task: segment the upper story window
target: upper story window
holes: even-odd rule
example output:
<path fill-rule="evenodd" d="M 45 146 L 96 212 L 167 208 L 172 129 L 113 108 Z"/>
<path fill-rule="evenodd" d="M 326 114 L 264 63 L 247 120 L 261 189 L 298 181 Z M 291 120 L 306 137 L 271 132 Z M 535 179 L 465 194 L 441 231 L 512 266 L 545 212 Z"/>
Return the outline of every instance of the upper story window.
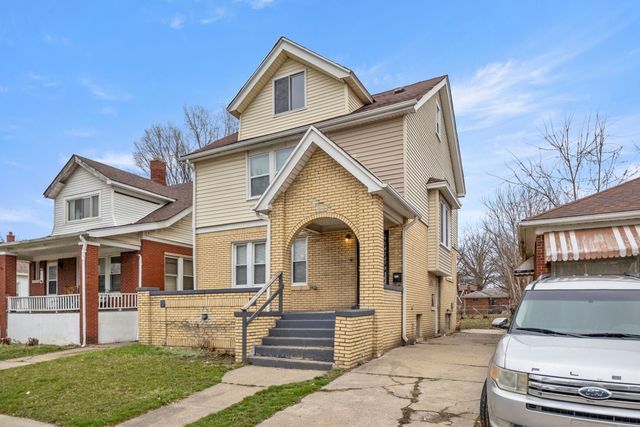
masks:
<path fill-rule="evenodd" d="M 271 180 L 282 167 L 294 148 L 292 147 L 286 148 L 270 152 L 249 157 L 248 162 L 248 198 L 256 198 L 262 195 L 269 185 Z"/>
<path fill-rule="evenodd" d="M 442 111 L 439 103 L 437 101 L 436 103 L 436 109 L 435 124 L 436 132 L 437 136 L 441 137 L 442 127 Z"/>
<path fill-rule="evenodd" d="M 67 220 L 72 221 L 99 216 L 99 195 L 95 194 L 93 195 L 67 200 Z"/>
<path fill-rule="evenodd" d="M 305 71 L 294 74 L 274 80 L 274 114 L 279 114 L 304 108 L 306 100 L 305 91 Z"/>
<path fill-rule="evenodd" d="M 440 243 L 446 247 L 450 249 L 451 241 L 451 208 L 444 200 L 440 200 L 440 228 L 439 232 L 440 236 Z"/>

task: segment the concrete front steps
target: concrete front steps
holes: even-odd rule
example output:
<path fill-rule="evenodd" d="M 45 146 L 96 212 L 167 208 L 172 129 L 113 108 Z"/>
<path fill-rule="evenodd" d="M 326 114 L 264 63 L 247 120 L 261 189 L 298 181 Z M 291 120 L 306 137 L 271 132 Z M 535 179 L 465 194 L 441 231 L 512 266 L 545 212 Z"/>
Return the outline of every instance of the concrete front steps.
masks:
<path fill-rule="evenodd" d="M 248 361 L 255 365 L 294 369 L 330 370 L 333 366 L 334 350 L 335 312 L 292 312 L 283 314 L 281 320 L 276 321 L 276 326 L 270 329 L 269 336 L 262 338 L 262 344 L 255 347 L 255 355 L 248 357 Z"/>

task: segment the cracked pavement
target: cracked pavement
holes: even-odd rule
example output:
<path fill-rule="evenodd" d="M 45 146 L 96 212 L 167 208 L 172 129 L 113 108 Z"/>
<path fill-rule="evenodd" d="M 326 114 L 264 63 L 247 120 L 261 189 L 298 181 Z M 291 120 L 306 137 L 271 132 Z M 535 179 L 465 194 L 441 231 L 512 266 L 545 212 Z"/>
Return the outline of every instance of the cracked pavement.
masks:
<path fill-rule="evenodd" d="M 297 426 L 301 424 L 308 426 L 398 426 L 402 425 L 441 426 L 473 426 L 478 416 L 480 395 L 486 374 L 486 368 L 501 335 L 492 334 L 464 333 L 433 339 L 415 345 L 393 349 L 384 355 L 346 373 L 319 391 L 304 398 L 301 402 L 278 413 L 260 426 Z"/>

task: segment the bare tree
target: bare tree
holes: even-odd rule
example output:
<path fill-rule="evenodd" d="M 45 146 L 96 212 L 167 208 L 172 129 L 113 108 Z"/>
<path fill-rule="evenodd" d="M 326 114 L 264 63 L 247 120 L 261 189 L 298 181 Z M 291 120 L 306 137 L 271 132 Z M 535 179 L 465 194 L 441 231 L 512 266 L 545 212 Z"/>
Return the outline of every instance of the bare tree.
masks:
<path fill-rule="evenodd" d="M 492 254 L 493 247 L 489 235 L 483 227 L 467 230 L 464 234 L 459 248 L 458 267 L 458 282 L 461 283 L 475 285 L 479 291 L 489 285 L 496 283 L 496 271 Z"/>
<path fill-rule="evenodd" d="M 172 185 L 192 181 L 190 168 L 187 164 L 180 160 L 182 156 L 213 141 L 237 131 L 237 120 L 225 110 L 214 113 L 198 105 L 183 107 L 184 127 L 180 128 L 169 122 L 165 124 L 155 124 L 146 129 L 143 136 L 134 143 L 135 150 L 133 156 L 137 166 L 148 173 L 150 169 L 150 161 L 157 158 L 164 160 L 167 165 L 167 184 Z"/>
<path fill-rule="evenodd" d="M 559 130 L 551 121 L 545 125 L 542 135 L 544 145 L 537 146 L 538 158 L 526 160 L 514 155 L 512 165 L 507 165 L 511 173 L 506 181 L 545 199 L 553 207 L 557 206 L 620 183 L 631 176 L 630 168 L 619 168 L 624 163 L 619 159 L 622 147 L 608 142 L 607 125 L 605 119 L 596 114 L 594 120 L 590 115 L 585 118 L 582 125 L 576 129 L 571 116 L 567 117 Z"/>

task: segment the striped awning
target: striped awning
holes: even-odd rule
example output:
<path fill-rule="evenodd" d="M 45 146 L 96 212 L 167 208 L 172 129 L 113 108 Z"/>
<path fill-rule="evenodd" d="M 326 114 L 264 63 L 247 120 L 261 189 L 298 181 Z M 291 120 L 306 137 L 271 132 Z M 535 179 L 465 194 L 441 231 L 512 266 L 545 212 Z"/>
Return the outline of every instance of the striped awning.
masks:
<path fill-rule="evenodd" d="M 632 225 L 628 226 L 618 226 L 602 228 L 549 232 L 544 233 L 545 251 L 546 261 L 572 261 L 621 257 L 637 256 L 640 243 L 640 225 Z"/>

